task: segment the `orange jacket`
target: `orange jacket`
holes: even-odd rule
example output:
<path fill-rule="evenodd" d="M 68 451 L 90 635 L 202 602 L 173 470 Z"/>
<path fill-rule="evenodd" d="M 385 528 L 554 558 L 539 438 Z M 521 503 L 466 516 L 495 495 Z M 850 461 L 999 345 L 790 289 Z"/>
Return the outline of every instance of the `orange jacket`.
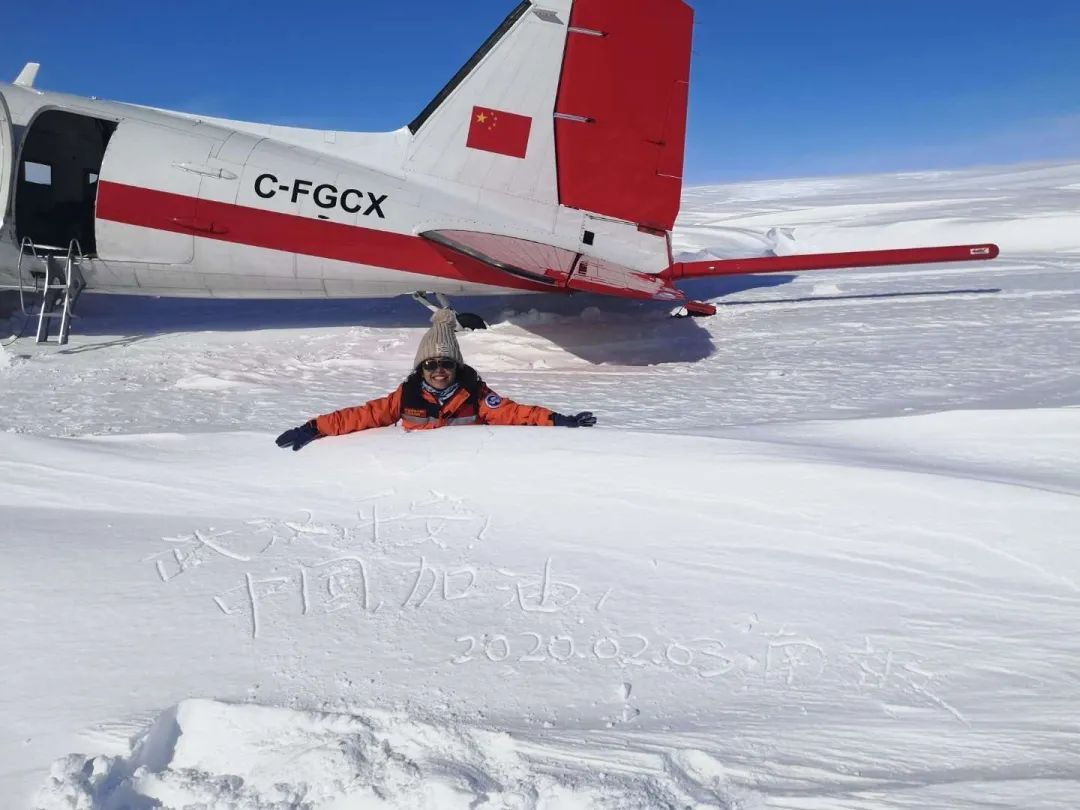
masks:
<path fill-rule="evenodd" d="M 432 416 L 431 409 L 425 410 L 403 408 L 405 383 L 388 396 L 370 401 L 365 404 L 317 417 L 316 425 L 320 433 L 327 436 L 336 436 L 373 428 L 390 426 L 401 420 L 406 431 L 436 429 L 444 426 L 469 424 L 553 426 L 552 411 L 543 407 L 523 405 L 501 397 L 481 382 L 475 401 L 471 400 L 469 392 L 464 386 Z M 436 398 L 426 391 L 422 391 L 425 401 L 433 406 L 438 404 Z"/>

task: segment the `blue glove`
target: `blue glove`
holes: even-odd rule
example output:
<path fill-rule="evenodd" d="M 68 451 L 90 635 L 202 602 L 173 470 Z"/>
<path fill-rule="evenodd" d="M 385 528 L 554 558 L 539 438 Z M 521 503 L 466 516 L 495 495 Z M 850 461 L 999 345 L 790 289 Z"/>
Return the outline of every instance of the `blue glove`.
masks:
<path fill-rule="evenodd" d="M 554 426 L 575 428 L 580 427 L 591 427 L 596 425 L 597 420 L 592 412 L 582 412 L 572 416 L 568 416 L 556 413 L 553 413 L 552 418 Z"/>
<path fill-rule="evenodd" d="M 321 436 L 313 419 L 303 425 L 289 430 L 281 434 L 276 440 L 277 446 L 284 448 L 291 447 L 294 451 L 298 451 L 308 444 Z"/>

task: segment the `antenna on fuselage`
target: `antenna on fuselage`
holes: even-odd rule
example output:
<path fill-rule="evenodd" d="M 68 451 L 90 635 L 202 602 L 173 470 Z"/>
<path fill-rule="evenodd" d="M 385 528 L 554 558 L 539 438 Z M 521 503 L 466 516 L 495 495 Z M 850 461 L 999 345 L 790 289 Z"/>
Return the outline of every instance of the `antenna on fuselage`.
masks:
<path fill-rule="evenodd" d="M 40 67 L 39 63 L 30 62 L 26 64 L 12 84 L 26 88 L 33 88 L 36 77 Z"/>

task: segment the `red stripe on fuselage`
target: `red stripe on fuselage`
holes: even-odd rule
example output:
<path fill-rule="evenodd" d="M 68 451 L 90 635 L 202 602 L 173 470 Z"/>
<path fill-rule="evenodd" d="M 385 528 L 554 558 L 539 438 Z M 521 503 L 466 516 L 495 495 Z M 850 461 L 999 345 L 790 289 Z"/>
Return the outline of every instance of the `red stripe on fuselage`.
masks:
<path fill-rule="evenodd" d="M 99 186 L 96 216 L 100 219 L 167 232 L 190 234 L 198 237 L 441 278 L 520 290 L 552 292 L 552 287 L 530 282 L 502 272 L 464 255 L 448 260 L 428 241 L 420 237 L 383 231 L 192 197 L 101 180 Z"/>

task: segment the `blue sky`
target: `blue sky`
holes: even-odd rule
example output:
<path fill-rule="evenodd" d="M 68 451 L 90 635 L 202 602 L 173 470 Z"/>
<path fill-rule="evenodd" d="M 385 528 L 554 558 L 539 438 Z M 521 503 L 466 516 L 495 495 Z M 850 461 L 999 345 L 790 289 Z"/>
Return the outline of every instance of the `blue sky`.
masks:
<path fill-rule="evenodd" d="M 689 183 L 731 180 L 950 167 L 1080 157 L 1080 0 L 696 0 L 697 20 L 686 176 Z M 229 117 L 337 129 L 382 130 L 398 128 L 416 114 L 514 6 L 516 0 L 413 0 L 391 3 L 356 0 L 316 3 L 298 13 L 298 3 L 188 0 L 182 4 L 103 0 L 97 4 L 39 0 L 7 4 L 0 74 L 9 82 L 27 60 L 43 62 L 39 87 Z"/>

